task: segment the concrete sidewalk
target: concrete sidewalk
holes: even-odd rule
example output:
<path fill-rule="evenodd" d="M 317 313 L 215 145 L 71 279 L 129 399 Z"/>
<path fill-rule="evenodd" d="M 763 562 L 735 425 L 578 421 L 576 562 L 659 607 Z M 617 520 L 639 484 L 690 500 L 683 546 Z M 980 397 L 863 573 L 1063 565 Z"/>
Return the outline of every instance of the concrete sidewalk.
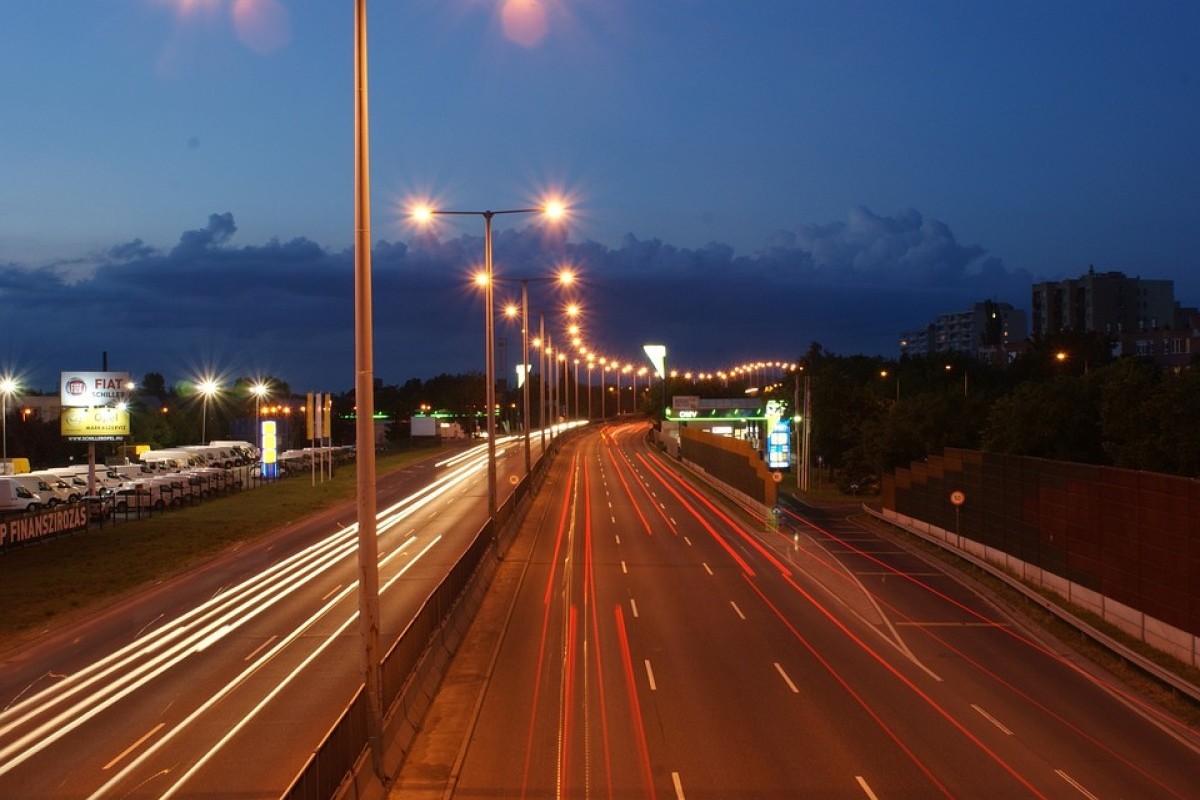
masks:
<path fill-rule="evenodd" d="M 548 506 L 554 480 L 548 480 L 538 493 L 520 526 L 504 559 L 498 566 L 477 613 L 453 658 L 388 795 L 391 800 L 440 800 L 451 797 L 461 764 L 511 610 L 522 581 L 528 559 Z"/>

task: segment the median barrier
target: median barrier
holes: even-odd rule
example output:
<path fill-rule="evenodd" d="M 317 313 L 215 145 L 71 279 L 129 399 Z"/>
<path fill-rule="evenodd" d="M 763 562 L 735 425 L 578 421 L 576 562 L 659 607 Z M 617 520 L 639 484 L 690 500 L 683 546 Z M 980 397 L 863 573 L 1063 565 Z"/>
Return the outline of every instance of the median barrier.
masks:
<path fill-rule="evenodd" d="M 381 701 L 385 709 L 383 724 L 384 770 L 394 775 L 406 756 L 452 658 L 483 601 L 499 561 L 508 550 L 530 502 L 545 480 L 545 473 L 560 444 L 573 436 L 578 429 L 557 435 L 550 442 L 545 455 L 532 464 L 530 475 L 521 479 L 508 499 L 497 509 L 496 518 L 482 526 L 463 555 L 437 585 L 382 659 Z M 375 775 L 368 746 L 365 718 L 359 727 L 360 706 L 365 709 L 365 694 L 361 686 L 330 732 L 282 796 L 282 800 L 385 800 L 389 788 Z"/>

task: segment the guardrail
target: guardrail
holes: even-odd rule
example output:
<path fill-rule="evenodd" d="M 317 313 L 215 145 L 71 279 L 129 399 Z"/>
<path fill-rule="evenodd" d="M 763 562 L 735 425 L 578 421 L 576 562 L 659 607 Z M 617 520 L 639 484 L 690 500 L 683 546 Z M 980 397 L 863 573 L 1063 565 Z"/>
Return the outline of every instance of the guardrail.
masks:
<path fill-rule="evenodd" d="M 532 466 L 530 475 L 516 484 L 513 494 L 497 508 L 496 517 L 482 526 L 463 555 L 435 587 L 381 660 L 381 700 L 387 712 L 384 727 L 387 748 L 407 752 L 462 633 L 453 629 L 456 616 L 465 628 L 474 612 L 466 601 L 471 598 L 478 604 L 488 585 L 498 557 L 510 544 L 528 497 L 542 484 L 549 459 L 567 434 L 560 434 L 552 439 L 545 453 Z M 353 778 L 369 767 L 366 695 L 361 685 L 330 731 L 280 800 L 328 800 L 339 795 L 362 796 Z"/>

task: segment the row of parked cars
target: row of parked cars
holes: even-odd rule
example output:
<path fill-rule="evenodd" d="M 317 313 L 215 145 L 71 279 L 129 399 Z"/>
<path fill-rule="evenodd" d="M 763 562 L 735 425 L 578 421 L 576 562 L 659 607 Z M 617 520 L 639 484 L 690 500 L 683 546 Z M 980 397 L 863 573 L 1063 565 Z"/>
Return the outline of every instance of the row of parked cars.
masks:
<path fill-rule="evenodd" d="M 242 488 L 242 471 L 234 468 L 255 463 L 258 457 L 257 450 L 247 442 L 214 442 L 210 444 L 142 453 L 141 463 L 120 465 L 96 465 L 93 491 L 89 494 L 88 466 L 84 465 L 49 469 L 17 475 L 0 476 L 0 512 L 27 512 L 66 503 L 88 502 L 93 516 L 103 518 L 113 513 L 166 508 L 216 493 Z"/>

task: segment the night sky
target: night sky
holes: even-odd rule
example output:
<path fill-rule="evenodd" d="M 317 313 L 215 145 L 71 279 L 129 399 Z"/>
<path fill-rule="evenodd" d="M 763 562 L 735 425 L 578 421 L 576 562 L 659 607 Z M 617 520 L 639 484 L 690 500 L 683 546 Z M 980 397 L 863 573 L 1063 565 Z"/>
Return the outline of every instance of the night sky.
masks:
<path fill-rule="evenodd" d="M 897 355 L 899 334 L 988 298 L 1028 309 L 1031 282 L 1080 276 L 1090 267 L 1176 282 L 1176 300 L 1200 306 L 1196 221 L 1200 216 L 1200 4 L 1193 2 L 923 2 L 767 0 L 369 0 L 371 148 L 377 377 L 388 383 L 483 368 L 482 306 L 469 275 L 482 259 L 482 219 L 466 216 L 418 230 L 405 213 L 418 199 L 459 210 L 523 208 L 560 193 L 573 211 L 559 227 L 530 216 L 496 218 L 497 277 L 544 277 L 568 261 L 580 272 L 587 346 L 632 362 L 646 342 L 664 343 L 673 367 L 714 370 L 752 359 L 795 358 L 816 340 L 833 352 Z M 348 0 L 56 0 L 2 5 L 0 16 L 0 367 L 33 388 L 54 389 L 61 370 L 96 370 L 107 351 L 110 369 L 164 373 L 171 383 L 211 372 L 227 377 L 275 375 L 299 390 L 345 391 L 353 386 L 353 4 Z M 566 296 L 541 284 L 532 302 L 556 331 Z M 517 362 L 519 329 L 501 323 L 509 368 Z M 502 283 L 498 300 L 517 295 L 515 284 Z"/>

